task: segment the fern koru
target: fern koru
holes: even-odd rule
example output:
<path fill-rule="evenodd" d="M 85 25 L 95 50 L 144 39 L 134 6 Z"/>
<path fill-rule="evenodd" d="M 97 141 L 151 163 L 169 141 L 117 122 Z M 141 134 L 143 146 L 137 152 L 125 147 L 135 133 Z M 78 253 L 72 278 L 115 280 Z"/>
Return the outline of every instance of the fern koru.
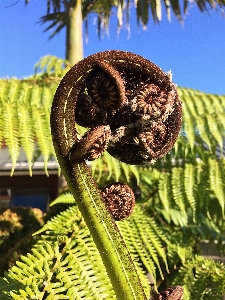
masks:
<path fill-rule="evenodd" d="M 133 209 L 134 203 L 132 191 L 126 185 L 119 183 L 114 184 L 100 192 L 97 187 L 86 165 L 85 160 L 93 160 L 97 158 L 106 150 L 114 157 L 125 163 L 140 165 L 153 162 L 162 157 L 172 148 L 178 136 L 181 125 L 181 106 L 176 87 L 171 81 L 169 76 L 163 72 L 155 65 L 142 57 L 127 52 L 117 51 L 107 51 L 90 56 L 76 64 L 63 78 L 56 92 L 53 102 L 51 116 L 51 124 L 53 141 L 57 157 L 70 189 L 87 224 L 100 253 L 118 299 L 147 299 L 129 253 L 114 220 L 123 219 L 129 216 Z M 76 128 L 76 124 L 90 128 L 83 136 L 79 138 Z M 166 299 L 181 299 L 175 293 L 173 298 L 169 295 Z"/>

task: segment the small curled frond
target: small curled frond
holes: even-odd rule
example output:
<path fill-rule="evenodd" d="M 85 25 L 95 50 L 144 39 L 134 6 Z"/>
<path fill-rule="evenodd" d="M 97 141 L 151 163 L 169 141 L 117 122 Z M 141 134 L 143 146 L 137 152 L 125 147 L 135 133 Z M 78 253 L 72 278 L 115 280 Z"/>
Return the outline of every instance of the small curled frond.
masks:
<path fill-rule="evenodd" d="M 105 187 L 102 191 L 102 195 L 107 208 L 108 208 L 111 213 L 113 217 L 116 221 L 122 220 L 130 216 L 133 211 L 135 204 L 135 198 L 134 194 L 132 190 L 128 185 L 117 182 L 118 183 L 113 183 Z"/>

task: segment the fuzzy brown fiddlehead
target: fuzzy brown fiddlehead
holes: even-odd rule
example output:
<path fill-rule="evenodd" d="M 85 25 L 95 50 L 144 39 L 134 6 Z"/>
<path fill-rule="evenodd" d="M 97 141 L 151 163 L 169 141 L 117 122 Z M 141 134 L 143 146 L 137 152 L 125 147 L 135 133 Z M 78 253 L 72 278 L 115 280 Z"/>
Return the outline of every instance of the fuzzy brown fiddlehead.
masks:
<path fill-rule="evenodd" d="M 105 150 L 107 149 L 109 141 L 110 133 L 111 132 L 109 126 L 100 126 L 92 128 L 90 130 L 86 132 L 78 142 L 74 144 L 74 145 L 71 149 L 68 155 L 69 161 L 72 163 L 76 163 L 81 162 L 85 160 L 89 160 L 91 161 L 96 159 L 100 157 Z"/>
<path fill-rule="evenodd" d="M 172 112 L 173 110 L 174 100 L 175 100 L 171 93 L 168 93 L 161 89 L 157 85 L 153 84 L 145 84 L 140 90 L 137 95 L 136 99 L 133 100 L 133 110 L 135 114 L 136 115 L 147 120 L 151 118 L 151 119 L 160 120 L 164 120 L 167 118 L 168 114 Z"/>
<path fill-rule="evenodd" d="M 105 187 L 102 191 L 102 195 L 107 208 L 108 208 L 113 218 L 117 221 L 122 220 L 130 216 L 134 209 L 135 203 L 135 198 L 134 194 L 132 190 L 129 186 L 125 184 L 121 184 L 120 182 L 116 182 L 109 185 Z"/>

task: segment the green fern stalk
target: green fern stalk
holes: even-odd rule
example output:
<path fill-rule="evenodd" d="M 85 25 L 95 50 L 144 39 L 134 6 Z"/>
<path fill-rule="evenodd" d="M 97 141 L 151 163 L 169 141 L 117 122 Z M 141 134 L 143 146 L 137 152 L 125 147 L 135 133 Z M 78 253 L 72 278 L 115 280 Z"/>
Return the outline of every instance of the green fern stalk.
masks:
<path fill-rule="evenodd" d="M 70 169 L 71 173 L 66 172 L 64 174 L 71 192 L 76 200 L 76 202 L 89 229 L 95 243 L 100 253 L 109 276 L 115 292 L 118 299 L 131 300 L 131 299 L 140 300 L 147 299 L 128 250 L 118 229 L 116 224 L 112 219 L 102 200 L 97 187 L 85 163 L 77 164 Z M 65 170 L 61 160 L 60 165 Z"/>

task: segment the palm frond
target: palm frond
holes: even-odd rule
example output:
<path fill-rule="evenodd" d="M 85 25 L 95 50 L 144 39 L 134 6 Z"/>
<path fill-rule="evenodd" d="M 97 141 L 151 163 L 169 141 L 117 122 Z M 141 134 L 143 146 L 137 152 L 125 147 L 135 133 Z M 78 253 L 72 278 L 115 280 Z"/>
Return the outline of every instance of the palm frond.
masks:
<path fill-rule="evenodd" d="M 35 65 L 35 75 L 42 75 L 53 76 L 59 79 L 59 78 L 64 76 L 65 74 L 65 69 L 69 66 L 70 66 L 69 62 L 67 60 L 59 58 L 55 56 L 49 55 L 45 55 L 45 56 L 40 58 L 40 59 Z"/>

